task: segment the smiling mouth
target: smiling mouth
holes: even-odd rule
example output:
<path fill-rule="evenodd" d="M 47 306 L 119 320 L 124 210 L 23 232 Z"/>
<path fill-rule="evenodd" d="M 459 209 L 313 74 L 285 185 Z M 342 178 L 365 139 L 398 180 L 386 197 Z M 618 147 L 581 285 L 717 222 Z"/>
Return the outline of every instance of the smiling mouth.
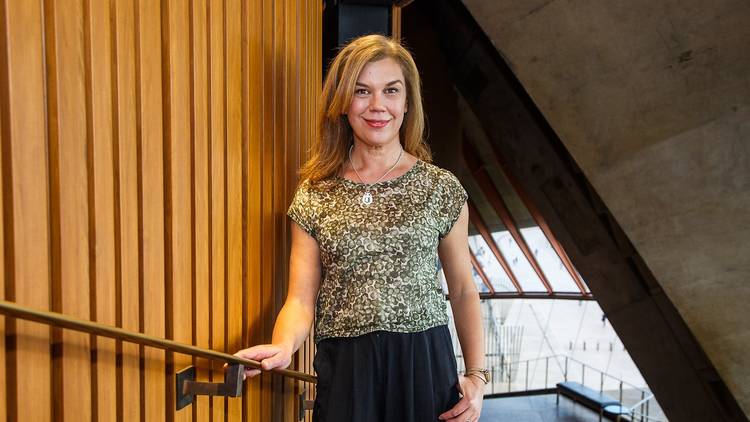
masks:
<path fill-rule="evenodd" d="M 391 120 L 376 120 L 364 119 L 367 124 L 372 127 L 377 128 L 381 128 L 386 126 L 390 121 Z"/>

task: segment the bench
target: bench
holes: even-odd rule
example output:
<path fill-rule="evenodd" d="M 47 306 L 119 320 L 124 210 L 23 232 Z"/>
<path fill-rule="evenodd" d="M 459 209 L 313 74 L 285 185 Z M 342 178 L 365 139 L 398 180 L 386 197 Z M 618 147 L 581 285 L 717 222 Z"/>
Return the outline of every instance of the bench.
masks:
<path fill-rule="evenodd" d="M 567 381 L 556 384 L 556 402 L 559 406 L 559 397 L 562 395 L 574 401 L 592 409 L 599 413 L 599 420 L 601 421 L 604 414 L 604 409 L 609 406 L 621 406 L 620 402 L 598 391 L 585 386 L 576 382 Z M 609 411 L 607 416 L 611 416 Z"/>
<path fill-rule="evenodd" d="M 603 408 L 603 415 L 608 418 L 619 422 L 625 421 L 629 421 L 631 409 L 618 404 L 615 405 L 608 405 Z"/>

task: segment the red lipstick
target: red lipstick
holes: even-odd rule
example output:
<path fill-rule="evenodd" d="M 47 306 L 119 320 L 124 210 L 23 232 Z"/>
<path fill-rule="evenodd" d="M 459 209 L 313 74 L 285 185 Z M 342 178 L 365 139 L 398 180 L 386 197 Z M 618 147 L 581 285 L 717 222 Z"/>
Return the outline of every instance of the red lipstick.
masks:
<path fill-rule="evenodd" d="M 377 128 L 381 128 L 386 126 L 390 121 L 391 120 L 374 120 L 364 119 L 367 124 L 372 127 Z"/>

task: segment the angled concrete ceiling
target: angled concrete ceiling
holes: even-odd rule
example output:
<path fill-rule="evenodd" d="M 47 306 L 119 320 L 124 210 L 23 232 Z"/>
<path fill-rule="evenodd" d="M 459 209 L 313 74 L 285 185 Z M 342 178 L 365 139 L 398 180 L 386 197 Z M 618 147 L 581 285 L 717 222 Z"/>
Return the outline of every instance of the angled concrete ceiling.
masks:
<path fill-rule="evenodd" d="M 636 0 L 625 2 L 604 2 L 596 0 L 462 0 L 504 58 L 635 246 L 745 412 L 750 413 L 750 326 L 746 321 L 750 300 L 750 178 L 750 27 L 750 2 L 739 0 L 696 1 Z"/>

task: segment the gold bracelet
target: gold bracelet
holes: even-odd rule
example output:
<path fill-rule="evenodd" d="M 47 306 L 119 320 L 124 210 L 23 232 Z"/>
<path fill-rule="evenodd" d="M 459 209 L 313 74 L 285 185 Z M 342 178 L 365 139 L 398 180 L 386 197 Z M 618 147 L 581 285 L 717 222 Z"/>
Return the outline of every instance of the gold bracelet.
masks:
<path fill-rule="evenodd" d="M 491 375 L 489 370 L 485 368 L 467 368 L 464 373 L 465 378 L 472 375 L 482 380 L 485 384 L 489 384 L 491 381 Z"/>

